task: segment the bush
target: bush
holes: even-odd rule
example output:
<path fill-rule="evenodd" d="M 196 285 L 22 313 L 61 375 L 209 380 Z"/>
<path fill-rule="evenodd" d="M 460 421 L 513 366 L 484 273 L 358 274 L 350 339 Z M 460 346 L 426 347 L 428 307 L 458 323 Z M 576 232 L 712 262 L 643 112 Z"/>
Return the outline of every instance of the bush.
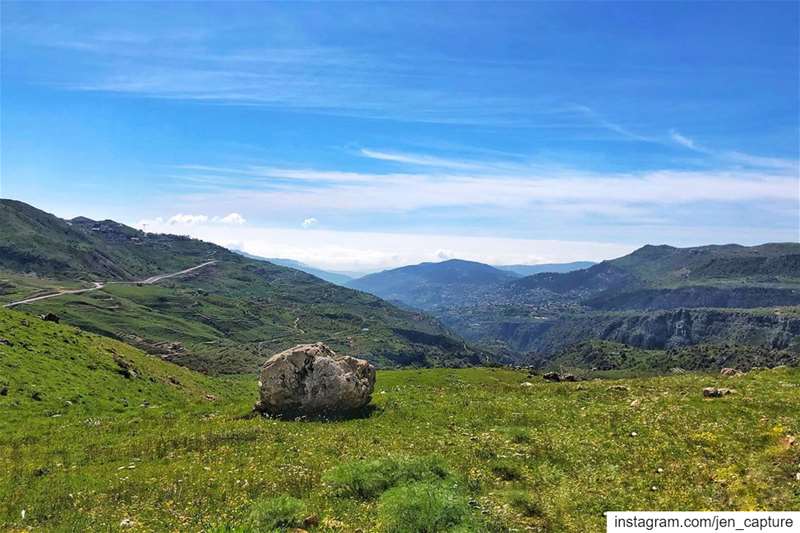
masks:
<path fill-rule="evenodd" d="M 496 461 L 491 467 L 492 472 L 501 479 L 506 481 L 510 481 L 522 479 L 523 475 L 521 468 L 517 465 L 508 461 Z"/>
<path fill-rule="evenodd" d="M 334 495 L 339 496 L 363 499 L 374 499 L 387 490 L 398 485 L 421 481 L 433 481 L 445 479 L 451 475 L 442 461 L 434 457 L 422 457 L 418 458 L 398 459 L 391 458 L 352 462 L 337 466 L 325 473 L 323 480 L 331 489 Z"/>
<path fill-rule="evenodd" d="M 529 517 L 539 517 L 543 516 L 543 511 L 538 501 L 528 492 L 520 490 L 511 492 L 508 497 L 508 501 L 512 507 L 522 514 Z"/>
<path fill-rule="evenodd" d="M 378 513 L 381 526 L 388 533 L 430 533 L 455 530 L 464 531 L 479 531 L 471 516 L 471 512 L 467 499 L 459 492 L 441 482 L 419 482 L 396 487 L 385 492 L 379 500 Z"/>
<path fill-rule="evenodd" d="M 302 501 L 286 495 L 271 498 L 258 500 L 252 505 L 247 524 L 256 531 L 263 531 L 268 532 L 293 528 L 298 528 L 304 526 L 305 506 Z"/>

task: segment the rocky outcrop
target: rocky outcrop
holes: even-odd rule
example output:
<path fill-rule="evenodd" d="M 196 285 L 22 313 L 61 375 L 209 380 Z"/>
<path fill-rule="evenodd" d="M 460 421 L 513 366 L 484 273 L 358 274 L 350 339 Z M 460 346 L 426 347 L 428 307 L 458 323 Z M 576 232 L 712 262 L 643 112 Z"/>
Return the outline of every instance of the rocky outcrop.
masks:
<path fill-rule="evenodd" d="M 257 411 L 276 416 L 329 415 L 343 414 L 364 407 L 370 402 L 375 380 L 375 368 L 364 360 L 346 356 L 338 356 L 322 342 L 297 346 L 273 356 L 262 366 L 259 379 L 260 400 L 255 407 Z"/>

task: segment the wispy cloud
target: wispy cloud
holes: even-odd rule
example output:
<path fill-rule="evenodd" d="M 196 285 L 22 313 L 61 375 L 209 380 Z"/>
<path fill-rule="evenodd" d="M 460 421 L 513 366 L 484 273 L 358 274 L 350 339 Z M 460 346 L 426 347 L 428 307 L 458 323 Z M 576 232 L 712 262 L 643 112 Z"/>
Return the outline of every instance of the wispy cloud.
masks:
<path fill-rule="evenodd" d="M 698 147 L 696 143 L 691 139 L 685 136 L 674 130 L 671 130 L 670 134 L 670 138 L 676 143 L 682 146 L 691 150 L 701 152 L 705 152 L 705 150 Z"/>
<path fill-rule="evenodd" d="M 627 173 L 602 173 L 557 168 L 501 173 L 491 166 L 473 171 L 417 172 L 386 174 L 371 172 L 348 172 L 303 168 L 293 169 L 259 166 L 225 169 L 230 174 L 237 174 L 237 179 L 223 178 L 224 191 L 215 190 L 210 197 L 200 189 L 185 198 L 195 200 L 225 197 L 248 205 L 267 204 L 288 210 L 304 209 L 355 212 L 412 211 L 418 209 L 480 206 L 501 209 L 519 209 L 548 204 L 552 209 L 601 213 L 644 212 L 672 204 L 687 204 L 704 201 L 730 203 L 752 201 L 783 202 L 796 193 L 797 179 L 790 171 L 726 170 L 703 171 L 673 170 Z M 302 187 L 281 185 L 285 179 L 302 181 Z"/>
<path fill-rule="evenodd" d="M 436 167 L 463 170 L 474 170 L 484 168 L 488 165 L 484 163 L 474 163 L 443 158 L 439 157 L 424 155 L 375 150 L 363 148 L 358 152 L 363 156 L 372 159 L 400 163 L 408 165 L 428 167 Z"/>

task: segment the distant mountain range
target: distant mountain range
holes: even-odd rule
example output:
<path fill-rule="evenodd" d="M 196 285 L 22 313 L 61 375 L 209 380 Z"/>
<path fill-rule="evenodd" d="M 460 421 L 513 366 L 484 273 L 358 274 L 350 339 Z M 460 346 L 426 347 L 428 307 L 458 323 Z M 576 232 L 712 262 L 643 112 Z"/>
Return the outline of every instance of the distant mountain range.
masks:
<path fill-rule="evenodd" d="M 555 354 L 570 344 L 593 339 L 606 339 L 646 348 L 666 348 L 707 342 L 800 348 L 800 243 L 772 243 L 753 247 L 734 245 L 681 248 L 647 245 L 624 257 L 563 273 L 547 272 L 523 277 L 488 265 L 458 260 L 423 264 L 385 271 L 350 282 L 349 286 L 431 313 L 458 334 L 489 349 L 519 357 L 528 352 Z"/>
<path fill-rule="evenodd" d="M 480 263 L 456 259 L 435 263 L 425 263 L 393 269 L 365 276 L 347 283 L 349 287 L 371 293 L 391 301 L 398 301 L 412 307 L 427 310 L 443 306 L 461 305 L 486 291 L 505 284 L 519 277 L 517 274 Z"/>
<path fill-rule="evenodd" d="M 90 290 L 22 304 L 17 308 L 37 314 L 53 311 L 67 323 L 129 343 L 146 351 L 197 370 L 222 373 L 252 371 L 270 354 L 300 342 L 324 341 L 342 353 L 364 356 L 383 366 L 476 364 L 491 361 L 529 361 L 541 364 L 555 357 L 571 362 L 597 359 L 597 346 L 579 350 L 581 357 L 565 357 L 579 343 L 605 341 L 648 350 L 669 350 L 702 345 L 751 347 L 747 361 L 795 360 L 800 351 L 800 243 L 772 243 L 751 247 L 732 245 L 685 248 L 647 245 L 628 255 L 575 270 L 524 275 L 509 269 L 528 266 L 498 267 L 458 259 L 396 268 L 354 279 L 289 260 L 255 258 L 189 237 L 145 233 L 110 220 L 98 221 L 80 217 L 65 221 L 21 202 L 0 199 L 0 304 L 63 291 Z M 673 360 L 690 361 L 699 369 L 714 362 L 691 358 L 713 357 L 715 361 L 726 360 L 722 347 L 690 351 Z M 134 283 L 199 265 L 203 268 L 153 283 Z M 634 357 L 639 365 L 656 364 L 653 354 Z M 578 264 L 535 266 L 535 268 L 569 269 Z"/>
<path fill-rule="evenodd" d="M 82 217 L 66 221 L 18 201 L 0 199 L 0 304 L 61 290 L 93 287 L 92 282 L 106 283 L 101 289 L 61 296 L 20 305 L 17 309 L 39 314 L 51 311 L 72 325 L 121 340 L 190 368 L 210 372 L 241 372 L 254 370 L 270 355 L 298 343 L 324 341 L 340 353 L 363 356 L 382 366 L 475 364 L 483 360 L 483 354 L 472 349 L 430 317 L 417 311 L 402 310 L 376 297 L 336 285 L 297 270 L 246 257 L 210 243 L 181 236 L 145 233 L 110 220 L 97 221 Z M 171 278 L 155 284 L 118 283 L 178 271 L 211 261 L 215 262 L 186 276 Z"/>
<path fill-rule="evenodd" d="M 529 265 L 499 265 L 495 267 L 499 269 L 513 272 L 521 276 L 528 276 L 541 273 L 563 273 L 588 268 L 594 265 L 594 262 L 586 261 L 580 261 L 576 262 Z"/>
<path fill-rule="evenodd" d="M 241 250 L 232 250 L 235 252 L 246 257 L 257 260 L 267 261 L 273 264 L 295 269 L 315 276 L 323 280 L 342 286 L 346 286 L 348 282 L 352 281 L 355 277 L 346 273 L 327 271 L 312 267 L 296 260 L 280 258 L 267 258 L 249 254 Z"/>

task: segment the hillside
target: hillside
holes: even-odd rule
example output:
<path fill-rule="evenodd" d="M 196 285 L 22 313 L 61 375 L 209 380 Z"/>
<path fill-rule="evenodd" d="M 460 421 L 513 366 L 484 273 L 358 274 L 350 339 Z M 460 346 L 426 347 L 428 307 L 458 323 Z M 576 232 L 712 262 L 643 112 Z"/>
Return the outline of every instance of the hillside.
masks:
<path fill-rule="evenodd" d="M 519 276 L 482 263 L 453 259 L 437 263 L 424 263 L 389 270 L 365 276 L 347 283 L 349 287 L 371 293 L 391 301 L 398 301 L 415 308 L 428 310 L 437 307 L 459 305 L 478 299 L 484 292 L 500 287 Z"/>
<path fill-rule="evenodd" d="M 751 247 L 734 245 L 676 248 L 664 245 L 658 246 L 645 246 L 626 256 L 595 265 L 587 269 L 564 273 L 540 274 L 523 278 L 515 282 L 515 286 L 522 289 L 544 289 L 559 293 L 583 294 L 608 290 L 629 291 L 640 289 L 672 289 L 688 285 L 697 286 L 718 286 L 734 289 L 744 286 L 759 286 L 783 289 L 800 287 L 800 243 L 770 243 Z"/>
<path fill-rule="evenodd" d="M 223 383 L 154 357 L 119 341 L 88 333 L 76 328 L 45 321 L 24 313 L 0 309 L 0 410 L 4 413 L 0 421 L 0 433 L 7 434 L 20 428 L 14 424 L 34 424 L 50 417 L 69 416 L 91 416 L 102 413 L 121 413 L 127 410 L 148 407 L 159 409 L 185 409 L 190 405 L 207 403 L 225 390 Z"/>
<path fill-rule="evenodd" d="M 311 531 L 400 531 L 412 518 L 422 531 L 435 531 L 440 519 L 465 531 L 535 530 L 572 533 L 603 530 L 603 510 L 752 509 L 786 510 L 797 507 L 796 475 L 800 446 L 790 444 L 798 426 L 800 369 L 754 371 L 732 379 L 715 374 L 690 373 L 663 377 L 588 380 L 578 383 L 550 383 L 524 372 L 487 368 L 378 371 L 372 414 L 347 420 L 273 420 L 248 415 L 257 396 L 256 375 L 212 379 L 154 359 L 118 342 L 0 310 L 0 334 L 14 345 L 0 344 L 0 374 L 9 391 L 0 397 L 0 472 L 0 531 L 272 531 L 277 521 Z M 701 389 L 710 386 L 736 388 L 735 395 L 704 400 Z M 115 355 L 134 365 L 136 377 L 125 377 Z"/>
<path fill-rule="evenodd" d="M 373 296 L 334 285 L 303 272 L 244 257 L 209 243 L 184 237 L 144 233 L 111 221 L 96 222 L 85 219 L 65 221 L 22 203 L 3 200 L 0 230 L 0 302 L 17 301 L 25 290 L 40 287 L 46 292 L 59 285 L 69 288 L 92 286 L 74 281 L 138 280 L 151 275 L 181 270 L 214 259 L 215 263 L 184 276 L 167 279 L 155 285 L 108 283 L 101 289 L 81 294 L 65 295 L 20 306 L 21 310 L 37 313 L 54 312 L 67 322 L 93 332 L 117 338 L 191 368 L 209 372 L 237 372 L 254 370 L 268 355 L 302 342 L 325 341 L 342 353 L 365 356 L 379 365 L 459 365 L 480 362 L 482 355 L 469 348 L 432 319 L 420 313 L 402 310 Z"/>

